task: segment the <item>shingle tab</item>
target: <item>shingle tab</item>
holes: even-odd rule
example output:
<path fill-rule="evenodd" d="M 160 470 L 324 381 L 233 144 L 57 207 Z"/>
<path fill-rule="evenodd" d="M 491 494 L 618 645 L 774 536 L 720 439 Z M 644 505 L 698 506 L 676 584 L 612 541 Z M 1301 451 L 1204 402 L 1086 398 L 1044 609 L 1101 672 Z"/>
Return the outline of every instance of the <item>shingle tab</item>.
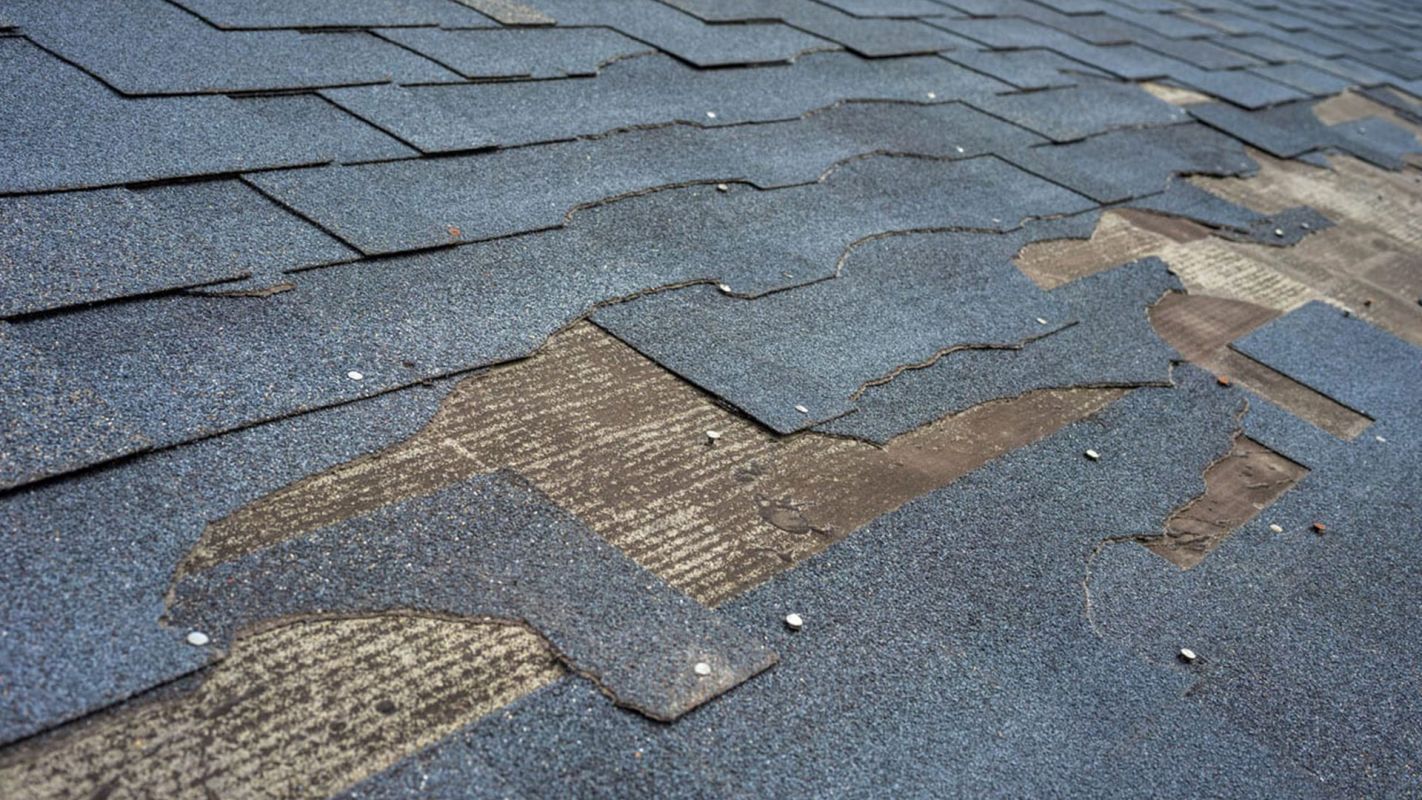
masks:
<path fill-rule="evenodd" d="M 124 99 L 76 69 L 19 38 L 0 40 L 0 64 L 10 79 L 0 85 L 0 102 L 7 110 L 0 118 L 0 138 L 7 142 L 7 158 L 0 160 L 0 192 L 10 193 L 96 186 L 361 158 L 402 157 L 413 151 L 314 96 L 237 99 L 212 96 L 173 98 Z"/>
<path fill-rule="evenodd" d="M 828 41 L 778 23 L 721 26 L 707 24 L 690 15 L 655 0 L 527 0 L 527 5 L 557 20 L 560 25 L 608 27 L 699 67 L 778 63 L 791 61 L 803 53 L 837 47 Z"/>
<path fill-rule="evenodd" d="M 943 100 L 1009 90 L 1008 86 L 931 56 L 870 62 L 842 53 L 821 53 L 802 57 L 795 65 L 698 72 L 663 56 L 636 57 L 607 65 L 596 79 L 417 87 L 367 87 L 331 90 L 322 93 L 344 108 L 429 153 L 551 141 L 601 133 L 615 129 L 683 121 L 707 126 L 793 118 L 811 110 L 854 98 L 926 101 L 930 93 Z"/>
<path fill-rule="evenodd" d="M 235 180 L 158 187 L 137 191 L 120 188 L 0 198 L 0 317 L 38 312 L 73 305 L 251 276 L 272 280 L 285 270 L 331 263 L 353 258 L 357 254 Z"/>
<path fill-rule="evenodd" d="M 141 95 L 283 90 L 402 81 L 423 82 L 455 80 L 459 77 L 431 61 L 363 32 L 221 31 L 163 0 L 134 0 L 124 3 L 93 2 L 89 0 L 22 0 L 11 12 L 35 41 L 88 71 L 122 94 Z"/>
<path fill-rule="evenodd" d="M 445 0 L 175 0 L 176 4 L 192 12 L 218 28 L 239 29 L 336 27 L 340 28 L 410 26 L 497 27 L 490 19 L 464 4 Z"/>
<path fill-rule="evenodd" d="M 476 29 L 447 30 L 428 28 L 382 30 L 381 35 L 420 53 L 469 78 L 550 78 L 596 75 L 603 65 L 631 55 L 655 52 L 653 48 L 611 30 L 594 28 Z"/>
<path fill-rule="evenodd" d="M 1030 129 L 1059 142 L 1068 142 L 1119 128 L 1169 124 L 1182 121 L 1185 112 L 1154 97 L 1138 87 L 1102 81 L 1085 81 L 1075 86 L 1020 94 L 985 97 L 972 101 L 984 110 Z"/>
<path fill-rule="evenodd" d="M 896 56 L 939 52 L 973 45 L 940 29 L 925 25 L 915 20 L 856 17 L 815 0 L 776 0 L 772 2 L 739 0 L 735 2 L 703 0 L 664 0 L 671 5 L 703 20 L 719 22 L 740 22 L 774 19 L 837 44 L 866 57 Z"/>

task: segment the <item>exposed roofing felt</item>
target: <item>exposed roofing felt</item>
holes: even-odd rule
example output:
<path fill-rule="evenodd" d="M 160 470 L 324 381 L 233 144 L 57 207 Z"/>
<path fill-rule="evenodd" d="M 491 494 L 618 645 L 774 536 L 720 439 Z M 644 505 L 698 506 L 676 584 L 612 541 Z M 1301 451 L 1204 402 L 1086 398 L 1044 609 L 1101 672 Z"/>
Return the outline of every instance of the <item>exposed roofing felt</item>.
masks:
<path fill-rule="evenodd" d="M 1418 487 L 1422 482 L 1422 235 L 1414 222 L 1422 202 L 1422 12 L 1392 0 L 778 0 L 762 3 L 685 0 L 19 0 L 0 19 L 0 531 L 0 797 L 1078 796 L 1385 797 L 1421 794 L 1422 715 Z"/>

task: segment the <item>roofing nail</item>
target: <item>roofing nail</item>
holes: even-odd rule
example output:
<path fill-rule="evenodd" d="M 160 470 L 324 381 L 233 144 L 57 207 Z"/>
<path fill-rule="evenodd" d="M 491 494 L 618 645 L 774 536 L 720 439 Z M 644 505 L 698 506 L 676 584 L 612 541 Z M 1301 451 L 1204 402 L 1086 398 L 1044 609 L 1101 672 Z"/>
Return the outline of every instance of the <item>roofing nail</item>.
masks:
<path fill-rule="evenodd" d="M 717 119 L 717 114 L 713 111 L 707 111 L 706 116 L 710 119 Z"/>
<path fill-rule="evenodd" d="M 1286 234 L 1282 228 L 1274 228 L 1274 235 L 1281 238 Z"/>
<path fill-rule="evenodd" d="M 1385 443 L 1388 441 L 1384 437 L 1380 435 L 1376 435 L 1375 440 L 1380 443 Z"/>
<path fill-rule="evenodd" d="M 796 405 L 795 408 L 796 411 L 802 414 L 808 414 L 809 410 L 806 406 L 802 405 Z"/>
<path fill-rule="evenodd" d="M 1036 322 L 1042 325 L 1047 325 L 1048 321 L 1044 318 L 1040 317 L 1036 317 Z"/>
<path fill-rule="evenodd" d="M 722 435 L 720 431 L 712 430 L 707 430 L 705 434 L 710 445 L 714 445 L 716 442 Z"/>
<path fill-rule="evenodd" d="M 704 677 L 710 675 L 712 671 L 711 666 L 706 662 L 697 662 L 693 668 L 696 675 Z"/>
<path fill-rule="evenodd" d="M 725 193 L 729 191 L 729 186 L 725 183 L 718 183 L 716 186 L 716 191 Z"/>
<path fill-rule="evenodd" d="M 1217 383 L 1221 386 L 1227 387 L 1232 384 L 1232 380 L 1229 376 L 1225 375 L 1217 376 Z"/>
<path fill-rule="evenodd" d="M 200 647 L 205 646 L 210 643 L 210 638 L 204 632 L 194 630 L 188 633 L 186 637 L 186 641 L 189 645 Z"/>
<path fill-rule="evenodd" d="M 733 291 L 729 285 L 724 283 L 721 283 L 716 286 L 721 292 L 729 294 Z"/>
<path fill-rule="evenodd" d="M 960 146 L 955 146 L 955 148 L 956 152 L 960 154 L 965 153 L 965 148 L 964 148 Z"/>
<path fill-rule="evenodd" d="M 928 99 L 933 100 L 931 99 L 936 99 L 937 96 L 935 92 L 927 92 L 927 95 Z"/>
<path fill-rule="evenodd" d="M 1326 531 L 1327 527 L 1324 523 L 1320 522 L 1314 522 L 1311 527 L 1317 534 L 1322 535 Z"/>
<path fill-rule="evenodd" d="M 1280 534 L 1284 532 L 1284 528 L 1277 524 L 1270 524 L 1269 527 L 1270 531 L 1276 534 Z"/>
<path fill-rule="evenodd" d="M 1302 222 L 1304 223 L 1300 223 L 1300 227 L 1305 230 L 1311 229 L 1311 225 L 1307 222 Z"/>
<path fill-rule="evenodd" d="M 1198 657 L 1194 651 L 1188 648 L 1181 648 L 1179 651 L 1179 658 L 1187 663 L 1192 663 L 1196 661 Z"/>
<path fill-rule="evenodd" d="M 1084 456 L 1088 459 L 1092 461 L 1099 461 L 1101 457 L 1099 453 L 1093 449 L 1088 449 L 1084 452 Z"/>
<path fill-rule="evenodd" d="M 363 379 L 364 377 L 363 373 L 356 371 L 352 370 L 347 372 L 347 376 L 349 379 L 358 381 Z"/>
<path fill-rule="evenodd" d="M 798 613 L 789 613 L 784 620 L 786 626 L 792 630 L 799 630 L 803 625 L 803 620 Z"/>

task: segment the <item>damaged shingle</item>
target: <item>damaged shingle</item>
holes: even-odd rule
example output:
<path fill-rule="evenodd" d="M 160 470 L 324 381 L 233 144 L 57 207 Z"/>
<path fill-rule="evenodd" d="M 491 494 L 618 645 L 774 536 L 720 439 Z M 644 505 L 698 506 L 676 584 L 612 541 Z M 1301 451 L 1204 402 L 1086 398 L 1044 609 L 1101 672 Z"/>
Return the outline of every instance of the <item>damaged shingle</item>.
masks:
<path fill-rule="evenodd" d="M 745 181 L 763 188 L 813 182 L 839 161 L 876 152 L 906 153 L 943 158 L 970 158 L 995 150 L 1020 149 L 1041 141 L 1031 134 L 962 105 L 871 104 L 852 103 L 812 113 L 802 120 L 708 129 L 678 126 L 485 154 L 345 167 L 268 172 L 251 175 L 247 180 L 369 255 L 470 241 L 557 226 L 579 206 L 658 187 L 701 181 Z"/>
<path fill-rule="evenodd" d="M 879 442 L 938 417 L 998 398 L 1018 396 L 1029 391 L 1043 388 L 1169 385 L 1173 351 L 1157 337 L 1147 319 L 1146 309 L 1180 286 L 1161 261 L 1149 258 L 1076 281 L 1048 293 L 1071 325 L 1027 344 L 1021 350 L 966 350 L 948 354 L 922 369 L 905 370 L 886 383 L 870 386 L 855 400 L 855 412 L 822 425 L 817 430 Z"/>
<path fill-rule="evenodd" d="M 679 122 L 708 126 L 788 119 L 848 99 L 874 99 L 924 102 L 930 92 L 947 99 L 1006 90 L 1010 87 L 937 58 L 923 57 L 869 63 L 844 53 L 822 53 L 806 56 L 790 66 L 699 72 L 662 56 L 635 57 L 607 65 L 596 79 L 419 87 L 373 87 L 333 90 L 322 93 L 344 108 L 429 153 L 553 141 L 630 127 Z M 549 108 L 560 109 L 556 116 L 546 113 Z"/>

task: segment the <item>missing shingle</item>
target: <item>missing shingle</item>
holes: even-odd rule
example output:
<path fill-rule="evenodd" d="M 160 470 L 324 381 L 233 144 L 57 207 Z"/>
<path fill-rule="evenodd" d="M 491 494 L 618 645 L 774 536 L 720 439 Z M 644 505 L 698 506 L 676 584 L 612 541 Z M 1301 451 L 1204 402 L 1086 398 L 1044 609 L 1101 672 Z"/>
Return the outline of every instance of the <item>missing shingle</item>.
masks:
<path fill-rule="evenodd" d="M 1144 546 L 1185 570 L 1195 567 L 1231 534 L 1248 522 L 1309 473 L 1306 468 L 1246 437 L 1238 436 L 1228 454 L 1212 464 L 1204 472 L 1205 491 L 1176 510 L 1167 520 L 1163 535 L 1143 540 Z"/>
<path fill-rule="evenodd" d="M 1353 439 L 1371 424 L 1372 420 L 1317 391 L 1229 347 L 1229 343 L 1238 339 L 1275 318 L 1277 311 L 1238 300 L 1198 295 L 1170 294 L 1150 310 L 1150 319 L 1157 333 L 1186 359 L 1253 392 L 1295 415 L 1342 439 Z"/>
<path fill-rule="evenodd" d="M 59 728 L 7 751 L 0 763 L 0 785 L 23 788 L 25 798 L 103 797 L 105 786 L 120 786 L 130 796 L 326 797 L 377 772 L 566 673 L 540 638 L 521 626 L 398 615 L 301 621 L 240 638 L 227 658 L 203 672 L 189 691 L 154 690 L 131 701 Z"/>
<path fill-rule="evenodd" d="M 980 406 L 904 434 L 881 448 L 851 439 L 814 434 L 779 437 L 735 413 L 590 324 L 580 324 L 555 337 L 534 357 L 466 379 L 450 394 L 433 420 L 415 438 L 273 493 L 210 525 L 179 568 L 180 577 L 315 529 L 502 468 L 517 470 L 563 507 L 647 569 L 704 603 L 714 604 L 760 582 L 916 496 L 950 482 L 990 460 L 1100 410 L 1123 394 L 1121 388 L 1044 391 Z M 762 517 L 761 498 L 789 501 L 822 536 L 791 534 Z M 722 433 L 714 447 L 705 446 L 707 429 Z"/>
<path fill-rule="evenodd" d="M 1160 82 L 1145 82 L 1140 84 L 1140 87 L 1158 99 L 1176 106 L 1186 106 L 1209 102 L 1214 98 L 1193 90 Z"/>

